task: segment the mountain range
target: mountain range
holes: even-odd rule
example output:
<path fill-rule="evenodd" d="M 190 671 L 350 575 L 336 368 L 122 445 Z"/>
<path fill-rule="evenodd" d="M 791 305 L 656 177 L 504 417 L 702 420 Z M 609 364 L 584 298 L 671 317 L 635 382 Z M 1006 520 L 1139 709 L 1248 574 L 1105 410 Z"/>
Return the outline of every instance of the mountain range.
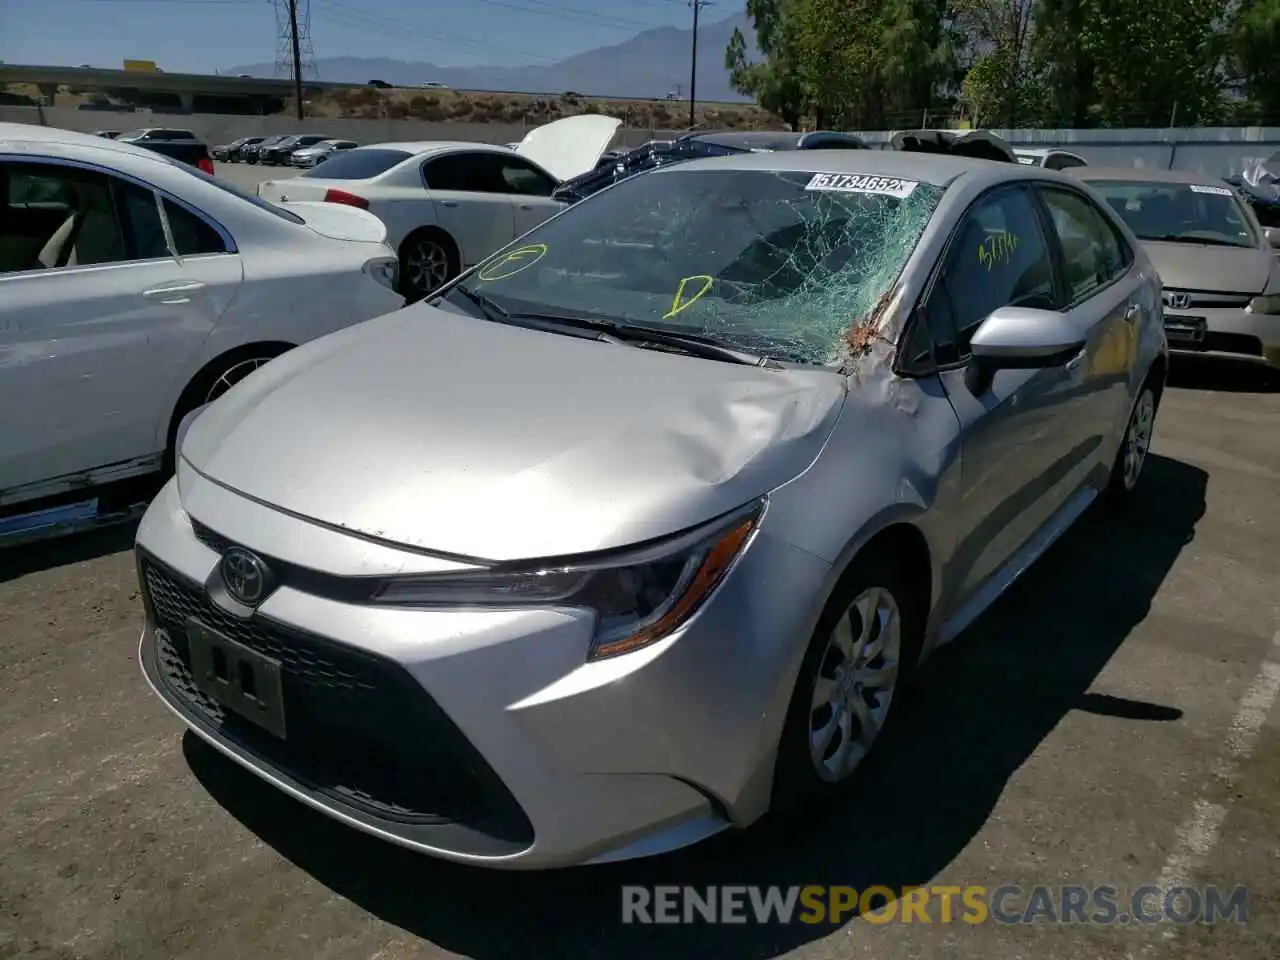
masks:
<path fill-rule="evenodd" d="M 692 29 L 662 27 L 644 31 L 620 44 L 588 50 L 551 65 L 514 66 L 442 67 L 427 63 L 378 58 L 338 57 L 317 59 L 316 64 L 319 80 L 363 84 L 375 78 L 397 86 L 417 86 L 425 82 L 440 82 L 454 89 L 559 94 L 571 91 L 591 96 L 655 99 L 678 90 L 681 97 L 688 96 Z M 696 94 L 699 101 L 743 102 L 747 99 L 730 88 L 728 71 L 724 67 L 724 52 L 736 27 L 749 37 L 754 36 L 745 13 L 701 25 L 698 31 L 698 80 Z M 274 64 L 258 63 L 227 68 L 222 74 L 272 77 Z"/>

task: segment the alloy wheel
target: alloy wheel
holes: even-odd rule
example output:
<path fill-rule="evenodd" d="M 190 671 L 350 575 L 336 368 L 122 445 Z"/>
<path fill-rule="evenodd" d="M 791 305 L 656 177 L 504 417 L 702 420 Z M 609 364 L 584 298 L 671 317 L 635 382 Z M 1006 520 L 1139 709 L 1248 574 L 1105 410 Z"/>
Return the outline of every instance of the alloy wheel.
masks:
<path fill-rule="evenodd" d="M 1124 443 L 1122 480 L 1126 491 L 1133 489 L 1138 481 L 1150 448 L 1155 412 L 1155 402 L 1153 392 L 1144 387 L 1135 406 L 1127 429 Z"/>
<path fill-rule="evenodd" d="M 837 621 L 818 664 L 809 714 L 809 753 L 819 778 L 831 784 L 846 779 L 866 757 L 887 719 L 899 675 L 902 641 L 902 616 L 891 592 L 874 586 L 860 593 Z"/>
<path fill-rule="evenodd" d="M 405 264 L 406 280 L 415 292 L 425 296 L 444 284 L 449 278 L 449 259 L 448 252 L 440 242 L 430 238 L 422 238 L 413 242 L 406 251 Z"/>
<path fill-rule="evenodd" d="M 270 358 L 264 357 L 254 357 L 234 364 L 221 374 L 211 385 L 206 394 L 204 402 L 211 403 L 228 391 L 231 387 L 268 362 Z"/>

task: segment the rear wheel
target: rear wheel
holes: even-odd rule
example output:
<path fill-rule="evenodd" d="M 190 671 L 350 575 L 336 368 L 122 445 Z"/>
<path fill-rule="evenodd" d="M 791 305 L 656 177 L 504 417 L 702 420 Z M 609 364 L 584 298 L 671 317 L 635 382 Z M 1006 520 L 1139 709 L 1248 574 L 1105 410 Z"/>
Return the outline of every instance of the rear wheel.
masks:
<path fill-rule="evenodd" d="M 213 402 L 249 375 L 287 350 L 289 345 L 262 344 L 222 357 L 195 377 L 184 391 L 171 420 L 163 466 L 166 476 L 173 472 L 176 461 L 175 443 L 179 426 L 187 415 L 199 407 Z"/>
<path fill-rule="evenodd" d="M 456 248 L 447 236 L 437 231 L 423 230 L 410 235 L 401 246 L 400 263 L 401 292 L 410 302 L 422 299 L 456 276 L 459 271 L 459 260 Z"/>
<path fill-rule="evenodd" d="M 1127 423 L 1124 436 L 1113 467 L 1107 491 L 1108 497 L 1113 500 L 1122 500 L 1132 494 L 1139 482 L 1150 450 L 1159 398 L 1154 382 L 1149 378 L 1141 387 Z"/>

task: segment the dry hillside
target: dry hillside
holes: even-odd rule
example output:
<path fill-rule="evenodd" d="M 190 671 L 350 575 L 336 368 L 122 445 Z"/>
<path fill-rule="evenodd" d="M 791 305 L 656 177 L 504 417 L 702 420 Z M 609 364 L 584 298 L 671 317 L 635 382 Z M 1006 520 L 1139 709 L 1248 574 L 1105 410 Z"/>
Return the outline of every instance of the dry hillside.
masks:
<path fill-rule="evenodd" d="M 365 86 L 328 91 L 306 103 L 309 116 L 409 119 L 437 122 L 492 123 L 536 125 L 580 113 L 601 113 L 621 118 L 626 127 L 646 129 L 679 129 L 688 126 L 688 104 L 680 101 L 614 100 L 594 100 L 576 95 L 505 94 L 443 90 L 381 90 Z M 723 129 L 771 129 L 781 127 L 776 118 L 752 104 L 737 105 L 711 104 L 696 107 L 696 125 Z"/>
<path fill-rule="evenodd" d="M 688 126 L 688 104 L 681 101 L 621 100 L 598 100 L 575 95 L 507 94 L 430 89 L 379 89 L 362 85 L 329 90 L 305 100 L 307 116 L 370 119 L 378 118 L 409 119 L 437 122 L 522 124 L 532 126 L 580 113 L 602 113 L 621 118 L 625 127 L 655 130 L 683 129 Z M 753 104 L 707 104 L 696 107 L 696 126 L 717 129 L 786 129 L 777 119 Z M 36 104 L 41 93 L 34 84 L 13 83 L 0 90 L 0 102 Z M 92 99 L 107 99 L 101 93 L 59 86 L 54 103 L 60 107 L 76 107 Z M 284 103 L 280 112 L 286 116 L 294 113 L 292 98 Z"/>

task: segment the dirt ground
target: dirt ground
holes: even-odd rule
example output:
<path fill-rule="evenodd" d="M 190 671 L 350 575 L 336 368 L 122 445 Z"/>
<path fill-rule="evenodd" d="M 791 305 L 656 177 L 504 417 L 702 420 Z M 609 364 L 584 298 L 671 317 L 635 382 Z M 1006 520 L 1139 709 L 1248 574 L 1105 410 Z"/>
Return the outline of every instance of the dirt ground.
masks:
<path fill-rule="evenodd" d="M 40 960 L 302 960 L 448 957 L 640 960 L 698 958 L 906 958 L 1170 960 L 1187 957 L 1276 960 L 1280 949 L 1280 708 L 1273 708 L 1280 674 L 1280 383 L 1247 370 L 1182 366 L 1162 408 L 1141 502 L 1121 518 L 1093 512 L 925 672 L 907 717 L 847 810 L 811 822 L 769 825 L 657 860 L 541 875 L 488 873 L 420 858 L 357 835 L 275 793 L 185 734 L 144 685 L 135 660 L 140 613 L 128 530 L 0 554 L 0 958 Z M 910 885 L 1107 884 L 1129 891 L 1143 884 L 1248 886 L 1248 923 L 1211 926 L 889 923 L 858 917 L 835 925 L 627 926 L 620 923 L 620 887 L 633 883 Z"/>

